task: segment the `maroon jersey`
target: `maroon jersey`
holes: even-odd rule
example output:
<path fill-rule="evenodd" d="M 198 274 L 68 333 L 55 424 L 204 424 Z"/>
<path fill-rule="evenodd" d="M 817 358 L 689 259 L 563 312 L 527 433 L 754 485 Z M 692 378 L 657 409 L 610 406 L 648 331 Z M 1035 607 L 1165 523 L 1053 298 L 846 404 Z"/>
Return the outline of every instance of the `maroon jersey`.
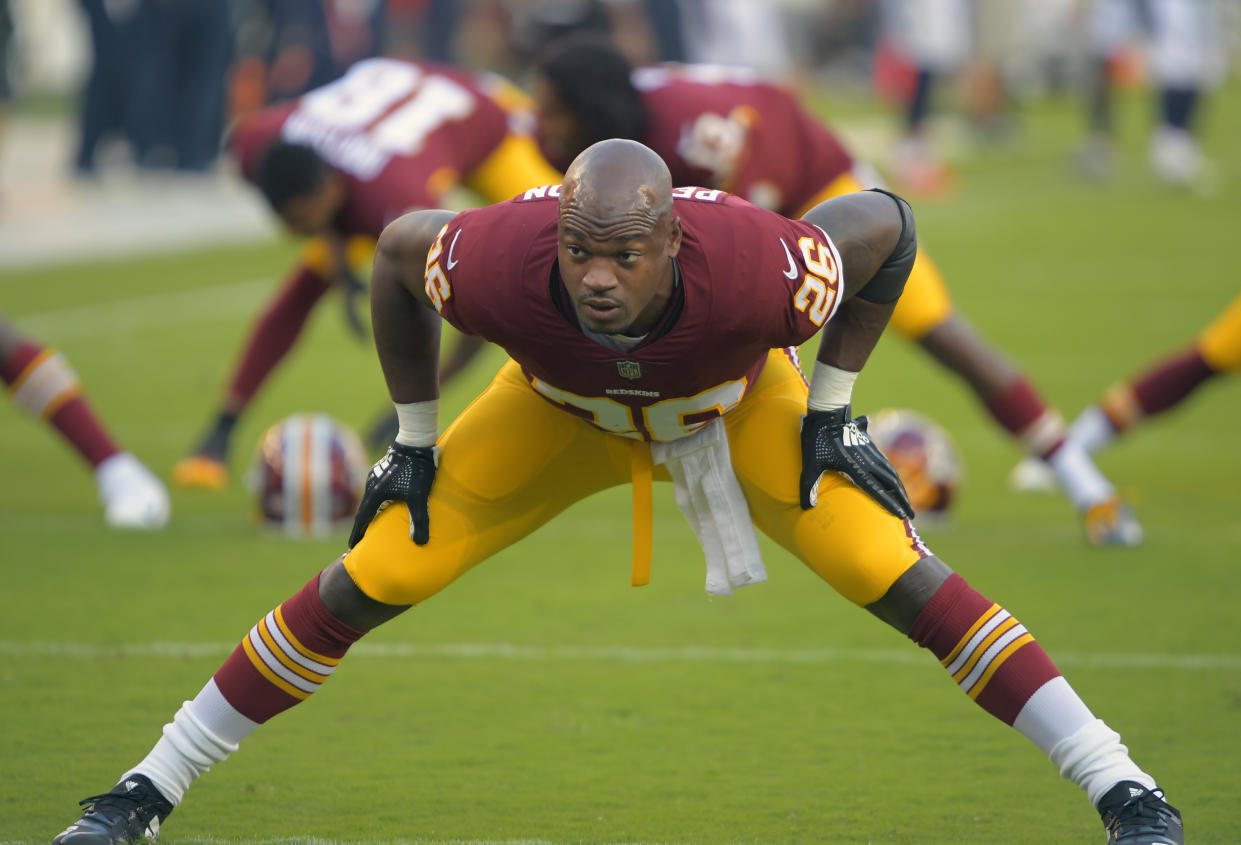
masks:
<path fill-rule="evenodd" d="M 843 281 L 836 247 L 821 229 L 805 221 L 787 219 L 716 189 L 676 188 L 675 210 L 683 226 L 683 243 L 678 256 L 679 282 L 662 324 L 633 349 L 621 352 L 584 334 L 560 276 L 557 261 L 557 185 L 531 190 L 511 201 L 458 214 L 440 233 L 427 259 L 426 291 L 444 318 L 459 329 L 501 345 L 522 367 L 532 386 L 547 399 L 607 430 L 624 436 L 665 441 L 683 437 L 737 405 L 756 380 L 770 349 L 798 345 L 815 333 L 834 313 Z"/>
<path fill-rule="evenodd" d="M 840 142 L 824 125 L 803 110 L 789 90 L 761 81 L 754 73 L 743 69 L 672 65 L 638 68 L 631 77 L 642 99 L 649 123 L 642 142 L 657 152 L 669 167 L 674 185 L 712 185 L 789 216 L 798 216 L 814 198 L 837 177 L 853 168 L 853 160 Z"/>
<path fill-rule="evenodd" d="M 347 179 L 347 198 L 333 225 L 338 234 L 378 236 L 387 223 L 414 207 L 439 207 L 441 194 L 481 164 L 499 146 L 510 129 L 510 115 L 491 96 L 491 91 L 504 84 L 498 77 L 471 74 L 440 65 L 389 59 L 370 59 L 355 64 L 341 79 L 307 93 L 296 102 L 264 109 L 244 118 L 230 137 L 230 147 L 246 179 L 253 181 L 262 151 L 276 139 L 311 146 Z"/>

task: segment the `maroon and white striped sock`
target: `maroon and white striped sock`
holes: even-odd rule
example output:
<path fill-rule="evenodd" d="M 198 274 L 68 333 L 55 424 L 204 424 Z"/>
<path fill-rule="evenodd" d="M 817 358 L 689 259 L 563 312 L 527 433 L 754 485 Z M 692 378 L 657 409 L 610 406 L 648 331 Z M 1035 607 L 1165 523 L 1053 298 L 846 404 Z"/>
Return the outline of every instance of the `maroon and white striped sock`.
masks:
<path fill-rule="evenodd" d="M 269 718 L 306 699 L 327 679 L 351 645 L 365 634 L 334 617 L 318 597 L 318 575 L 301 590 L 259 621 L 193 701 L 184 702 L 151 752 L 127 774 L 144 773 L 170 802 L 177 805 L 192 782 L 237 749 L 241 741 Z"/>

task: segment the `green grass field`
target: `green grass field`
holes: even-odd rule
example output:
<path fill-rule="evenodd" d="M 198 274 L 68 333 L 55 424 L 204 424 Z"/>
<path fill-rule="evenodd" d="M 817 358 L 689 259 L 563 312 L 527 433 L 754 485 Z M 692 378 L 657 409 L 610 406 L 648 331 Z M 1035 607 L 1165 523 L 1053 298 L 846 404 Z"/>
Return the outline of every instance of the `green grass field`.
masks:
<path fill-rule="evenodd" d="M 703 594 L 703 558 L 667 487 L 657 489 L 653 584 L 629 588 L 629 490 L 593 497 L 434 599 L 365 639 L 314 700 L 273 721 L 197 785 L 166 826 L 165 842 L 795 843 L 1083 843 L 1103 840 L 1097 814 L 1032 745 L 967 701 L 929 655 L 838 597 L 780 549 L 764 546 L 771 580 L 724 600 Z M 1089 550 L 1069 506 L 1057 497 L 1010 494 L 1004 478 L 1020 454 L 955 380 L 900 340 L 885 339 L 860 380 L 855 407 L 914 406 L 951 428 L 969 470 L 951 525 L 924 533 L 937 553 L 1028 625 L 1095 711 L 1124 735 L 1137 761 L 1161 780 L 1195 844 L 1241 842 L 1241 569 L 1241 382 L 1223 380 L 1102 456 L 1101 464 L 1137 506 L 1149 539 L 1139 550 Z M 106 789 L 158 739 L 160 726 L 198 689 L 252 624 L 338 554 L 344 541 L 286 541 L 257 528 L 241 483 L 222 494 L 175 492 L 172 525 L 154 536 L 108 532 L 87 474 L 60 442 L 6 403 L 0 406 L 0 547 L 7 587 L 0 642 L 0 841 L 44 842 L 77 816 L 76 800 Z M 1024 367 L 1068 416 L 1143 363 L 1184 344 L 1237 293 L 1241 248 L 1241 89 L 1233 83 L 1208 114 L 1207 148 L 1220 167 L 1219 192 L 1205 199 L 1166 192 L 1144 169 L 1145 102 L 1129 100 L 1122 125 L 1129 141 L 1116 182 L 1104 187 L 1076 185 L 1067 172 L 1079 118 L 1070 102 L 1039 103 L 1026 115 L 1020 143 L 964 162 L 954 198 L 917 205 L 920 233 L 945 271 L 961 309 Z M 289 243 L 7 273 L 0 277 L 0 307 L 22 327 L 68 353 L 98 410 L 119 439 L 163 475 L 200 434 L 253 312 L 293 254 Z M 290 411 L 323 410 L 361 429 L 386 404 L 373 352 L 349 337 L 336 305 L 321 308 L 305 338 L 240 425 L 233 467 L 239 477 L 262 429 Z M 481 388 L 500 359 L 494 354 L 445 394 L 445 420 Z"/>

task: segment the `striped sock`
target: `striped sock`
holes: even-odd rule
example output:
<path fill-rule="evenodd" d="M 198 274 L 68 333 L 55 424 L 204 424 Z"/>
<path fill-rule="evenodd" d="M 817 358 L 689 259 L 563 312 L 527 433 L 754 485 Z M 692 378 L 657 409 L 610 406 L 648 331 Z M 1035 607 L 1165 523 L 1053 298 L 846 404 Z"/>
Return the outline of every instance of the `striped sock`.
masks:
<path fill-rule="evenodd" d="M 986 402 L 985 406 L 995 421 L 1021 442 L 1028 452 L 1039 457 L 1046 458 L 1059 447 L 1065 436 L 1064 420 L 1057 411 L 1047 406 L 1028 380 L 1019 376 L 1003 391 Z"/>
<path fill-rule="evenodd" d="M 33 418 L 46 420 L 59 431 L 93 468 L 119 451 L 83 397 L 77 375 L 65 356 L 54 349 L 26 341 L 19 344 L 3 363 L 0 374 L 12 393 L 13 401 Z"/>
<path fill-rule="evenodd" d="M 148 755 L 121 778 L 134 774 L 145 774 L 168 801 L 177 806 L 194 780 L 237 750 L 241 741 L 271 717 L 307 698 L 327 679 L 351 644 L 364 634 L 332 616 L 318 596 L 318 575 L 297 593 L 259 621 L 193 701 L 185 701 Z"/>
<path fill-rule="evenodd" d="M 1154 780 L 1133 763 L 1119 737 L 1090 711 L 1024 626 L 1001 607 L 972 589 L 961 575 L 953 574 L 938 590 L 915 621 L 909 635 L 915 642 L 931 650 L 966 694 L 992 715 L 1013 726 L 1051 758 L 1063 775 L 1085 790 L 1092 803 L 1120 780 L 1133 780 L 1154 789 Z"/>
<path fill-rule="evenodd" d="M 214 680 L 226 700 L 243 716 L 259 724 L 307 698 L 327 680 L 350 646 L 365 634 L 333 617 L 318 596 L 318 579 L 317 575 L 300 591 L 259 621 L 214 676 Z"/>
<path fill-rule="evenodd" d="M 1020 622 L 1001 607 L 972 589 L 960 575 L 954 573 L 939 589 L 919 614 L 908 637 L 935 654 L 953 679 L 969 697 L 985 710 L 1011 726 L 1027 702 L 1047 682 L 1059 676 L 1059 672 L 1043 650 Z"/>

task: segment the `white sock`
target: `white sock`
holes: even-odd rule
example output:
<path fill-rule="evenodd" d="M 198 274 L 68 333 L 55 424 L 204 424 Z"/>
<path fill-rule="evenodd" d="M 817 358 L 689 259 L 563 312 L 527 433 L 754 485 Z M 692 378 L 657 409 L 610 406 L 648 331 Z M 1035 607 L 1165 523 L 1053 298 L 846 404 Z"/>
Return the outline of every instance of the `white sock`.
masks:
<path fill-rule="evenodd" d="M 160 792 L 175 806 L 181 802 L 185 791 L 196 778 L 237 750 L 241 741 L 259 726 L 229 705 L 212 678 L 193 701 L 186 701 L 174 716 L 173 721 L 164 726 L 163 735 L 146 757 L 121 778 L 136 774 L 146 775 Z"/>
<path fill-rule="evenodd" d="M 1115 488 L 1096 466 L 1085 448 L 1070 435 L 1064 442 L 1047 460 L 1061 487 L 1075 508 L 1080 511 L 1110 499 L 1115 493 Z"/>
<path fill-rule="evenodd" d="M 1098 405 L 1091 405 L 1081 412 L 1068 429 L 1068 438 L 1089 453 L 1094 454 L 1111 443 L 1116 437 L 1117 433 L 1108 417 Z"/>
<path fill-rule="evenodd" d="M 1085 725 L 1095 720 L 1094 715 L 1062 676 L 1057 676 L 1044 684 L 1028 699 L 1013 723 L 1013 727 L 1025 736 L 1046 754 L 1050 754 L 1055 746 Z"/>
<path fill-rule="evenodd" d="M 1092 804 L 1096 806 L 1100 798 L 1117 783 L 1126 780 L 1134 781 L 1149 789 L 1155 789 L 1157 785 L 1154 779 L 1138 767 L 1128 755 L 1128 748 L 1121 743 L 1119 734 L 1109 728 L 1102 720 L 1094 719 L 1054 746 L 1048 755 L 1058 767 L 1062 775 L 1075 783 L 1085 791 Z"/>

